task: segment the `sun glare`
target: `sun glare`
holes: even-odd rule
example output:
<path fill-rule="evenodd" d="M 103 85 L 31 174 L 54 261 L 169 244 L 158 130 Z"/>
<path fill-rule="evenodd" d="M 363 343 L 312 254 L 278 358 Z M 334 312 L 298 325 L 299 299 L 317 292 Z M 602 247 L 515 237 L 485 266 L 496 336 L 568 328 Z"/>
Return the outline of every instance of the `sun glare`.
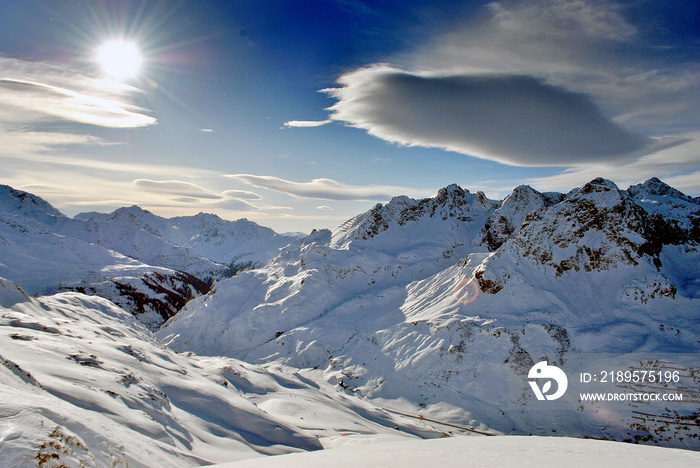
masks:
<path fill-rule="evenodd" d="M 106 74 L 111 77 L 117 79 L 126 79 L 134 77 L 139 71 L 142 59 L 138 49 L 135 44 L 123 41 L 113 41 L 104 44 L 98 49 L 96 59 Z"/>

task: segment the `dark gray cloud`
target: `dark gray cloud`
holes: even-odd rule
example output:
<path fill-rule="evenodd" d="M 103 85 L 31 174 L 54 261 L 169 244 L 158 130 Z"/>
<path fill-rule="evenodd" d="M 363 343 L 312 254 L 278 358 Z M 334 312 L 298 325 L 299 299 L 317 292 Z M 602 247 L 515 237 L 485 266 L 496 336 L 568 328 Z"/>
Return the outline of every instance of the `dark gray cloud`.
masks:
<path fill-rule="evenodd" d="M 498 74 L 476 75 L 423 76 L 384 66 L 379 66 L 356 71 L 342 77 L 339 81 L 344 87 L 326 91 L 339 101 L 331 107 L 332 118 L 366 130 L 373 135 L 388 141 L 411 146 L 436 147 L 514 165 L 576 165 L 600 161 L 623 160 L 658 149 L 659 143 L 651 138 L 628 131 L 604 116 L 586 95 L 548 84 L 530 76 Z"/>

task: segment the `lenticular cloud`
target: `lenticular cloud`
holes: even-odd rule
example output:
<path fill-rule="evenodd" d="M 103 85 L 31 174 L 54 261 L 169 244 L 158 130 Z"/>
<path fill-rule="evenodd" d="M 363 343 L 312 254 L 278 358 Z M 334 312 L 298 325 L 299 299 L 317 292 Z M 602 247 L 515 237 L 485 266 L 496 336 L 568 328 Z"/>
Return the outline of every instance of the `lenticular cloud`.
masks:
<path fill-rule="evenodd" d="M 529 166 L 582 164 L 597 161 L 620 160 L 643 154 L 657 145 L 653 139 L 628 131 L 605 117 L 587 96 L 545 83 L 532 77 L 519 75 L 466 75 L 432 76 L 414 74 L 386 66 L 379 66 L 359 70 L 343 76 L 339 81 L 343 87 L 325 91 L 339 101 L 330 108 L 333 120 L 343 121 L 352 126 L 365 129 L 372 135 L 391 142 L 413 146 L 436 147 L 508 164 Z"/>

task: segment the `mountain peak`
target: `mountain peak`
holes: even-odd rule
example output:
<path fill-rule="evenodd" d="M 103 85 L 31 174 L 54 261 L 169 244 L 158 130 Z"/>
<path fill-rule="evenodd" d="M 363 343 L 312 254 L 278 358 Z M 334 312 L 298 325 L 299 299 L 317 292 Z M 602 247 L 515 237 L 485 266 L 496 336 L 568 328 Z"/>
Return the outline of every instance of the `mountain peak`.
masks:
<path fill-rule="evenodd" d="M 147 215 L 153 215 L 152 213 L 144 209 L 137 205 L 131 205 L 133 206 L 119 208 L 112 213 L 116 216 L 127 214 L 126 215 L 138 216 Z"/>
<path fill-rule="evenodd" d="M 578 193 L 582 193 L 584 194 L 594 192 L 604 192 L 612 190 L 620 190 L 616 184 L 610 180 L 598 177 L 583 185 L 578 191 Z"/>
<path fill-rule="evenodd" d="M 522 224 L 528 214 L 550 204 L 545 199 L 542 194 L 531 187 L 527 185 L 520 185 L 513 190 L 513 192 L 506 197 L 501 204 L 489 217 L 484 224 L 475 243 L 477 245 L 486 245 L 490 251 L 494 251 L 500 247 Z"/>
<path fill-rule="evenodd" d="M 640 184 L 630 186 L 627 191 L 634 199 L 641 199 L 647 196 L 649 196 L 676 198 L 691 203 L 697 203 L 697 200 L 684 194 L 678 190 L 672 187 L 655 177 L 653 177 Z"/>
<path fill-rule="evenodd" d="M 456 225 L 462 226 L 476 223 L 478 219 L 483 219 L 488 211 L 495 208 L 499 203 L 487 198 L 483 192 L 472 193 L 455 184 L 451 184 L 439 190 L 436 197 L 417 200 L 404 196 L 393 197 L 386 205 L 378 204 L 366 212 L 356 216 L 345 222 L 333 232 L 334 245 L 345 246 L 353 240 L 366 240 L 374 237 L 396 225 L 400 228 L 411 229 L 429 219 L 451 220 Z"/>
<path fill-rule="evenodd" d="M 16 189 L 6 185 L 0 185 L 0 212 L 2 212 L 34 218 L 43 223 L 52 223 L 58 218 L 64 218 L 64 215 L 50 204 L 38 196 Z"/>
<path fill-rule="evenodd" d="M 469 190 L 463 188 L 456 184 L 450 184 L 443 188 L 439 189 L 436 198 L 441 198 L 450 196 L 455 197 L 462 197 L 465 195 L 470 193 Z"/>

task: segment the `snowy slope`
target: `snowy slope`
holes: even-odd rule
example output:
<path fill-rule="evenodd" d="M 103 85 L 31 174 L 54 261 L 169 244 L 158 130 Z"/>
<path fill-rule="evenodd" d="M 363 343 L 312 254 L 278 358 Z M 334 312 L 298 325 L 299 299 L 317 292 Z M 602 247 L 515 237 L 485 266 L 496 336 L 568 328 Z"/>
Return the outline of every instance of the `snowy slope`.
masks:
<path fill-rule="evenodd" d="M 435 198 L 418 201 L 400 196 L 350 220 L 334 231 L 316 231 L 296 250 L 289 251 L 264 268 L 219 283 L 213 293 L 192 301 L 157 334 L 178 351 L 192 350 L 200 354 L 223 354 L 256 363 L 273 362 L 308 370 L 310 374 L 391 408 L 465 425 L 493 428 L 506 433 L 567 435 L 637 440 L 653 444 L 700 449 L 697 425 L 700 320 L 698 240 L 692 230 L 692 221 L 674 223 L 671 218 L 649 211 L 610 181 L 597 179 L 565 196 L 543 195 L 521 187 L 510 197 L 521 209 L 508 209 L 509 203 L 500 204 L 450 185 Z M 576 404 L 574 391 L 563 400 L 564 411 L 529 411 L 533 399 L 526 380 L 529 368 L 544 358 L 578 373 L 587 353 L 680 353 L 665 365 L 681 368 L 684 378 L 674 389 L 689 392 L 685 403 L 671 408 L 662 404 L 618 404 L 613 418 L 601 423 L 599 404 Z M 498 209 L 514 233 L 500 237 L 501 246 L 491 253 L 482 228 Z M 636 362 L 625 362 L 625 371 Z"/>
<path fill-rule="evenodd" d="M 332 446 L 345 437 L 375 437 L 379 440 L 414 439 L 418 437 L 437 437 L 445 433 L 428 423 L 392 414 L 321 382 L 316 383 L 295 370 L 277 366 L 261 367 L 226 358 L 177 355 L 165 347 L 132 316 L 104 299 L 71 292 L 32 299 L 13 283 L 0 278 L 0 466 L 78 466 L 183 467 Z"/>
<path fill-rule="evenodd" d="M 350 468 L 375 466 L 408 468 L 429 466 L 454 467 L 472 466 L 487 467 L 508 467 L 513 466 L 539 468 L 580 467 L 617 468 L 621 466 L 640 468 L 656 468 L 660 466 L 679 468 L 689 468 L 699 466 L 700 453 L 674 449 L 632 445 L 613 442 L 552 437 L 527 437 L 507 436 L 493 438 L 457 437 L 434 440 L 393 442 L 381 444 L 363 444 L 319 452 L 303 453 L 253 459 L 219 465 L 216 468 L 259 468 L 283 466 L 287 468 L 323 468 L 327 467 Z"/>
<path fill-rule="evenodd" d="M 60 234 L 104 247 L 148 264 L 186 272 L 203 279 L 219 276 L 226 267 L 218 262 L 205 258 L 178 245 L 174 245 L 164 240 L 163 235 L 173 235 L 168 232 L 175 229 L 166 220 L 136 206 L 121 208 L 112 213 L 104 214 L 94 213 L 77 215 L 75 220 L 61 225 L 57 230 Z"/>

